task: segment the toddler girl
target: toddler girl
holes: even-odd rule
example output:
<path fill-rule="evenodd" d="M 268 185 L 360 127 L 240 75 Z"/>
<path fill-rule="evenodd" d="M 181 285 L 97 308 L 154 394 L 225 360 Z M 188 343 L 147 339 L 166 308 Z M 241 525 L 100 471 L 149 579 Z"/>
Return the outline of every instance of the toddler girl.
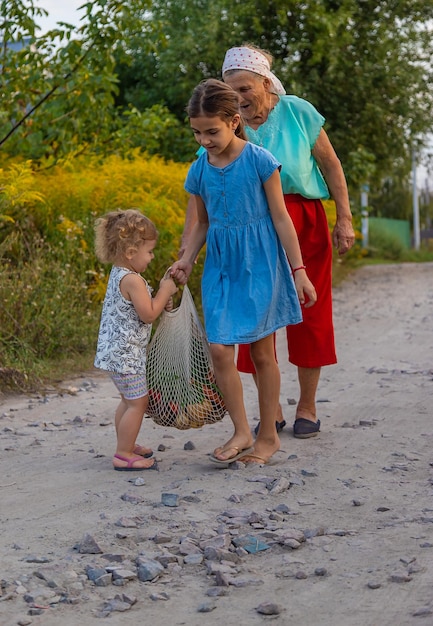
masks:
<path fill-rule="evenodd" d="M 152 323 L 171 302 L 171 297 L 177 290 L 174 280 L 166 275 L 161 281 L 159 291 L 152 297 L 152 289 L 141 275 L 153 259 L 158 233 L 153 223 L 137 209 L 113 211 L 95 221 L 95 241 L 96 255 L 101 262 L 112 264 L 102 311 L 95 362 L 95 367 L 108 371 L 122 398 L 115 412 L 115 425 L 117 437 L 117 447 L 113 459 L 114 470 L 127 471 L 157 469 L 156 459 L 152 458 L 152 450 L 138 445 L 136 441 L 148 403 L 148 392 L 146 378 L 146 349 L 151 333 Z"/>

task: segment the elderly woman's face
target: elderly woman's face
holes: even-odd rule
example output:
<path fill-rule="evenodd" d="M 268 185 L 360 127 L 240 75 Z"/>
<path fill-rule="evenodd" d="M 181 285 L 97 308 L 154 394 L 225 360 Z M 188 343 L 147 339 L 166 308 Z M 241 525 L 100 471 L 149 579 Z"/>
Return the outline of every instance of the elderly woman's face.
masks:
<path fill-rule="evenodd" d="M 255 118 L 260 117 L 265 113 L 267 118 L 269 99 L 269 81 L 265 78 L 248 71 L 236 70 L 224 76 L 224 82 L 231 86 L 240 96 L 240 104 L 242 115 L 247 122 L 251 121 Z"/>

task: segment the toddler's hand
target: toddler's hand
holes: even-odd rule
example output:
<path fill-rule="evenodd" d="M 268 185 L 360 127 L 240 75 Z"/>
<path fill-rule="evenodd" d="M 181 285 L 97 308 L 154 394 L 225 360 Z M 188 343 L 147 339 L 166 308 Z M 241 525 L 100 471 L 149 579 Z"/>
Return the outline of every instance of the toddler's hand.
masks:
<path fill-rule="evenodd" d="M 173 303 L 173 299 L 174 298 L 170 297 L 165 307 L 165 311 L 169 312 L 173 310 L 174 305 Z"/>
<path fill-rule="evenodd" d="M 169 296 L 173 296 L 176 292 L 177 294 L 178 289 L 173 279 L 169 276 L 168 277 L 167 272 L 164 277 L 161 279 L 159 287 L 164 289 L 167 290 Z"/>

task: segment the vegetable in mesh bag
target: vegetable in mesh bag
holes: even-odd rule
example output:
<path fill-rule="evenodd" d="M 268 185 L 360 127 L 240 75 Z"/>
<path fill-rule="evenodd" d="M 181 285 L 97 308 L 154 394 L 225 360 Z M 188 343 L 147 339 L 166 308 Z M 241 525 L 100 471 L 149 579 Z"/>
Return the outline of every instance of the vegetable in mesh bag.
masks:
<path fill-rule="evenodd" d="M 225 416 L 226 410 L 222 396 L 216 384 L 209 347 L 205 334 L 197 313 L 189 288 L 185 284 L 179 307 L 171 311 L 164 311 L 147 351 L 147 378 L 149 393 L 149 402 L 147 413 L 156 424 L 181 429 L 197 428 L 219 421 Z"/>

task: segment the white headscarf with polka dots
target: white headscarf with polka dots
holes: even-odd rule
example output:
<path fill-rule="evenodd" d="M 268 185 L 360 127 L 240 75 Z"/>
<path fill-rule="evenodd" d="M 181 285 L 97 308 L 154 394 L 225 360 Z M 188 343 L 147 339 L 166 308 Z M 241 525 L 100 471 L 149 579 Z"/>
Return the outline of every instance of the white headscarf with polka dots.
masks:
<path fill-rule="evenodd" d="M 281 82 L 270 69 L 270 65 L 268 59 L 258 51 L 247 47 L 233 47 L 227 51 L 225 57 L 222 68 L 222 75 L 229 70 L 244 70 L 253 72 L 270 80 L 273 88 L 273 92 L 279 95 L 284 95 L 286 92 Z"/>

